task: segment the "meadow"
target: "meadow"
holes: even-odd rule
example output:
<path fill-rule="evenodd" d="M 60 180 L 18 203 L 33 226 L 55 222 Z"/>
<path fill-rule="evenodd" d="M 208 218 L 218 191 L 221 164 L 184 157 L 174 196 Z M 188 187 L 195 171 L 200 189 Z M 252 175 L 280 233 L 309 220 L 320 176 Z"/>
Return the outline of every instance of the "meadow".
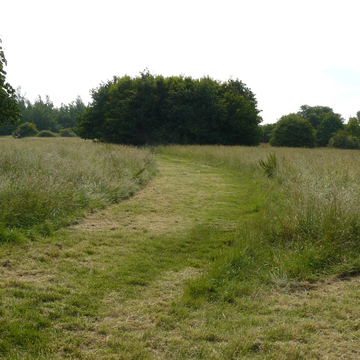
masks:
<path fill-rule="evenodd" d="M 360 153 L 356 151 L 329 149 L 325 148 L 313 150 L 307 149 L 260 147 L 173 147 L 157 148 L 158 152 L 188 159 L 199 163 L 222 168 L 238 173 L 244 172 L 252 175 L 255 181 L 260 182 L 259 198 L 251 212 L 258 213 L 253 219 L 247 219 L 241 233 L 236 240 L 236 250 L 231 252 L 230 258 L 221 259 L 215 267 L 211 276 L 211 284 L 205 286 L 210 295 L 215 297 L 214 278 L 219 284 L 225 282 L 227 288 L 231 282 L 236 289 L 244 281 L 244 289 L 235 290 L 234 296 L 253 287 L 259 280 L 262 285 L 293 281 L 316 281 L 323 275 L 357 273 L 360 269 L 359 254 L 360 216 L 359 212 L 360 184 L 358 180 L 360 175 Z M 219 297 L 226 293 L 220 285 Z M 199 293 L 204 294 L 203 288 Z"/>
<path fill-rule="evenodd" d="M 0 202 L 0 227 L 1 231 L 0 242 L 6 241 L 9 236 L 13 238 L 20 236 L 15 232 L 24 232 L 49 234 L 52 230 L 70 224 L 87 211 L 105 207 L 124 199 L 130 196 L 151 178 L 156 172 L 156 165 L 149 151 L 132 148 L 93 143 L 76 138 L 72 139 L 56 138 L 48 140 L 36 138 L 29 138 L 16 141 L 11 138 L 1 138 L 0 143 Z M 7 233 L 6 228 L 13 231 Z"/>
<path fill-rule="evenodd" d="M 317 359 L 358 359 L 360 331 L 358 312 L 359 300 L 359 197 L 360 153 L 352 150 L 206 146 L 163 146 L 147 149 L 101 144 L 75 139 L 0 139 L 1 166 L 0 299 L 0 358 L 9 359 Z"/>

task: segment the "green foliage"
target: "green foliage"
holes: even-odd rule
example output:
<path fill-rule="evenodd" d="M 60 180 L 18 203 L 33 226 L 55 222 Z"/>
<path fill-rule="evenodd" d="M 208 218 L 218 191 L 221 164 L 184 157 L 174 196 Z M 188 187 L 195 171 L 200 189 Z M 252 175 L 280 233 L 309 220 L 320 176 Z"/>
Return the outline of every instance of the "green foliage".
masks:
<path fill-rule="evenodd" d="M 71 128 L 66 128 L 68 129 L 61 129 L 59 132 L 60 136 L 63 137 L 76 137 L 76 135 Z"/>
<path fill-rule="evenodd" d="M 39 132 L 37 136 L 40 137 L 54 137 L 58 136 L 57 134 L 52 132 L 49 130 L 41 130 L 43 131 Z"/>
<path fill-rule="evenodd" d="M 20 124 L 27 122 L 34 123 L 39 131 L 48 130 L 57 133 L 64 128 L 74 128 L 76 125 L 76 119 L 84 112 L 86 107 L 79 96 L 73 103 L 66 105 L 62 104 L 60 108 L 56 108 L 48 96 L 47 95 L 44 101 L 39 95 L 34 102 L 30 102 L 21 92 L 21 88 L 18 88 L 15 95 L 18 106 L 20 110 L 21 116 Z M 4 124 L 8 126 L 0 127 L 0 135 L 10 135 L 17 129 L 9 120 Z"/>
<path fill-rule="evenodd" d="M 36 136 L 38 135 L 38 131 L 35 124 L 33 123 L 26 122 L 18 126 L 16 130 L 16 133 L 18 133 L 23 137 L 31 137 Z"/>
<path fill-rule="evenodd" d="M 332 113 L 328 113 L 321 122 L 317 129 L 316 134 L 318 146 L 319 146 L 323 147 L 328 145 L 331 138 L 338 130 L 342 130 L 344 128 L 343 123 L 343 121 L 340 115 Z"/>
<path fill-rule="evenodd" d="M 1 38 L 0 40 L 0 125 L 9 123 L 14 124 L 18 121 L 21 115 L 18 107 L 14 90 L 10 84 L 6 82 L 6 72 L 4 68 L 7 64 L 7 62 L 1 44 Z"/>
<path fill-rule="evenodd" d="M 275 154 L 269 154 L 267 160 L 265 161 L 261 159 L 259 160 L 259 164 L 264 171 L 267 176 L 269 177 L 273 177 L 277 169 L 278 165 L 277 159 Z"/>
<path fill-rule="evenodd" d="M 345 129 L 348 134 L 356 137 L 360 137 L 360 127 L 359 120 L 355 117 L 351 117 L 349 120 L 348 124 L 345 127 Z"/>
<path fill-rule="evenodd" d="M 360 149 L 360 141 L 359 137 L 350 134 L 345 130 L 339 130 L 330 138 L 328 146 L 330 147 L 344 149 Z"/>
<path fill-rule="evenodd" d="M 315 134 L 314 129 L 310 123 L 299 115 L 295 114 L 290 114 L 280 118 L 280 119 L 276 124 L 276 126 L 272 133 L 272 136 L 269 143 L 273 146 L 298 147 L 307 147 L 311 148 L 315 146 Z"/>
<path fill-rule="evenodd" d="M 261 142 L 268 143 L 270 142 L 270 139 L 272 135 L 272 131 L 275 129 L 276 125 L 277 124 L 266 124 L 261 126 L 262 132 L 262 137 Z"/>
<path fill-rule="evenodd" d="M 146 70 L 134 79 L 128 76 L 120 78 L 115 77 L 110 81 L 103 83 L 96 89 L 92 90 L 92 102 L 83 115 L 79 119 L 77 130 L 82 138 L 95 139 L 106 142 L 138 145 L 175 143 L 182 144 L 195 144 L 258 145 L 261 132 L 258 126 L 261 120 L 254 94 L 240 80 L 230 80 L 224 84 L 207 77 L 196 80 L 189 77 L 171 77 L 153 76 Z"/>
<path fill-rule="evenodd" d="M 329 107 L 323 106 L 313 106 L 313 107 L 306 105 L 304 105 L 300 107 L 300 112 L 299 110 L 298 115 L 302 116 L 302 117 L 310 122 L 314 128 L 316 130 L 324 118 L 329 114 L 334 114 L 333 110 Z"/>

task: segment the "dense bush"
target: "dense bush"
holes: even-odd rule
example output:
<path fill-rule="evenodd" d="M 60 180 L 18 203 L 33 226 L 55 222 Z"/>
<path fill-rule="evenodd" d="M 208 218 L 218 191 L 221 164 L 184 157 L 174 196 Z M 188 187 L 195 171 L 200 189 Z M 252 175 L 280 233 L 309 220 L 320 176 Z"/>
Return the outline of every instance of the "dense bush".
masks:
<path fill-rule="evenodd" d="M 339 130 L 330 140 L 328 146 L 331 147 L 343 149 L 360 149 L 360 141 L 358 137 L 349 134 L 344 130 Z"/>
<path fill-rule="evenodd" d="M 273 146 L 298 147 L 308 147 L 310 148 L 315 147 L 316 144 L 315 131 L 311 124 L 300 116 L 296 114 L 290 114 L 280 118 L 275 128 L 272 132 L 272 136 L 269 143 Z"/>
<path fill-rule="evenodd" d="M 343 123 L 343 121 L 339 114 L 329 113 L 328 116 L 327 114 L 320 124 L 317 129 L 316 134 L 318 146 L 322 146 L 323 147 L 328 145 L 331 138 L 338 130 L 342 130 L 344 128 Z"/>
<path fill-rule="evenodd" d="M 180 144 L 195 144 L 258 145 L 261 133 L 258 125 L 261 121 L 254 94 L 240 80 L 230 80 L 224 84 L 207 77 L 198 80 L 183 76 L 165 78 L 161 76 L 154 76 L 146 72 L 135 78 L 127 76 L 116 78 L 100 86 L 92 91 L 92 102 L 80 119 L 77 130 L 82 138 L 89 139 L 98 139 L 106 142 L 138 145 L 175 143 Z"/>
<path fill-rule="evenodd" d="M 72 130 L 71 128 L 66 128 L 68 129 L 61 129 L 59 132 L 60 136 L 63 137 L 76 137 L 76 135 Z"/>
<path fill-rule="evenodd" d="M 58 135 L 54 133 L 49 130 L 44 130 L 40 132 L 39 132 L 37 136 L 40 137 L 55 137 Z"/>
<path fill-rule="evenodd" d="M 28 137 L 37 136 L 38 132 L 35 124 L 33 123 L 26 122 L 18 126 L 15 132 L 20 134 L 23 137 Z"/>

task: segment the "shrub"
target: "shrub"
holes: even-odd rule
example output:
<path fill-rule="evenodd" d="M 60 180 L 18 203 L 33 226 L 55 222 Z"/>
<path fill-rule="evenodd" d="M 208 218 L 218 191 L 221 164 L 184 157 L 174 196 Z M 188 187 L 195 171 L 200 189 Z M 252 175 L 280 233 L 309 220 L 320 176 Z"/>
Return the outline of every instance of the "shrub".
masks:
<path fill-rule="evenodd" d="M 281 117 L 272 133 L 272 136 L 269 143 L 273 146 L 298 147 L 306 147 L 311 148 L 315 147 L 316 141 L 315 135 L 315 131 L 313 127 L 307 120 L 303 119 L 300 115 L 294 114 L 291 114 Z"/>
<path fill-rule="evenodd" d="M 359 139 L 355 136 L 350 135 L 344 130 L 339 130 L 329 141 L 329 142 L 328 146 L 330 147 L 344 149 L 359 149 L 360 147 L 360 143 Z"/>
<path fill-rule="evenodd" d="M 34 123 L 33 123 L 26 122 L 20 125 L 19 125 L 15 132 L 15 133 L 19 133 L 21 136 L 22 137 L 29 137 L 36 136 L 38 133 L 36 126 Z"/>
<path fill-rule="evenodd" d="M 37 136 L 40 137 L 55 137 L 58 135 L 54 133 L 49 130 L 44 130 L 40 132 L 39 132 Z"/>
<path fill-rule="evenodd" d="M 68 129 L 61 129 L 59 133 L 61 137 L 76 137 L 76 135 L 71 128 L 66 128 Z"/>

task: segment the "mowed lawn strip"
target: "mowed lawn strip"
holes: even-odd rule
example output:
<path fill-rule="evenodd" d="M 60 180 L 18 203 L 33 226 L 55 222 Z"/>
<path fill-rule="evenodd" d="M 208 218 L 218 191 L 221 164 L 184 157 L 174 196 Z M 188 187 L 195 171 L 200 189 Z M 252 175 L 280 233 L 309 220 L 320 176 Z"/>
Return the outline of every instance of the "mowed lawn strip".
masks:
<path fill-rule="evenodd" d="M 196 165 L 180 160 L 159 157 L 160 173 L 147 187 L 128 200 L 102 211 L 96 212 L 77 225 L 59 231 L 53 236 L 39 241 L 14 246 L 6 244 L 1 247 L 1 275 L 0 279 L 2 307 L 0 355 L 11 358 L 47 358 L 51 352 L 53 358 L 73 357 L 104 358 L 113 354 L 138 357 L 151 355 L 153 351 L 138 339 L 139 331 L 156 330 L 162 316 L 156 309 L 159 303 L 163 303 L 165 314 L 170 308 L 171 301 L 181 297 L 183 283 L 200 273 L 222 248 L 227 248 L 226 233 L 234 231 L 244 208 L 251 207 L 252 197 L 256 192 L 252 182 L 246 183 L 233 174 L 209 167 Z M 147 314 L 137 314 L 137 307 L 133 304 L 143 300 L 154 302 L 155 309 L 149 308 Z M 212 229 L 221 229 L 225 236 L 212 236 Z M 118 331 L 125 331 L 124 336 L 119 336 Z M 131 331 L 134 327 L 138 329 L 135 335 Z M 243 197 L 243 203 L 238 202 Z"/>
<path fill-rule="evenodd" d="M 4 244 L 0 250 L 1 317 L 0 322 L 0 358 L 17 359 L 226 359 L 340 359 L 355 359 L 359 358 L 360 321 L 358 310 L 360 298 L 360 286 L 358 278 L 329 278 L 317 284 L 302 283 L 278 289 L 260 289 L 229 303 L 218 301 L 206 301 L 190 304 L 183 295 L 189 281 L 203 276 L 217 258 L 232 251 L 233 238 L 258 214 L 256 210 L 264 195 L 258 181 L 249 173 L 236 173 L 166 156 L 158 156 L 160 174 L 142 190 L 126 201 L 90 215 L 82 222 L 43 240 L 14 246 Z"/>

